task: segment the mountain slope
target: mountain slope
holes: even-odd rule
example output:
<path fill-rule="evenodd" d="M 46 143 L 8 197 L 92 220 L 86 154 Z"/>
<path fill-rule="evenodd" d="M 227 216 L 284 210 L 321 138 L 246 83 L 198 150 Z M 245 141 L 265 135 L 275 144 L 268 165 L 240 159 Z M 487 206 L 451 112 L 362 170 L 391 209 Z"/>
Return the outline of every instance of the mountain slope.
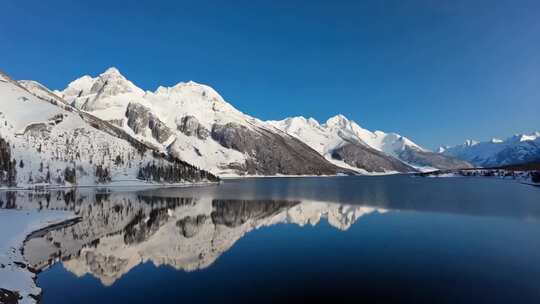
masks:
<path fill-rule="evenodd" d="M 472 163 L 477 166 L 486 167 L 493 167 L 517 164 L 540 161 L 540 132 L 536 132 L 531 134 L 521 134 L 515 135 L 504 140 L 494 139 L 490 141 L 480 142 L 468 140 L 463 144 L 451 147 L 441 147 L 439 150 L 442 154 L 452 156 Z"/>
<path fill-rule="evenodd" d="M 239 111 L 229 104 L 213 88 L 193 82 L 180 83 L 172 87 L 159 87 L 155 92 L 143 91 L 128 80 L 116 68 L 111 68 L 96 77 L 85 76 L 70 83 L 67 88 L 57 94 L 75 107 L 93 114 L 120 127 L 127 133 L 140 140 L 153 145 L 162 151 L 219 175 L 235 175 L 318 174 L 330 175 L 349 172 L 330 163 L 311 148 L 296 138 L 284 133 L 265 123 Z"/>
<path fill-rule="evenodd" d="M 342 161 L 353 167 L 373 172 L 382 170 L 405 172 L 415 171 L 411 166 L 447 169 L 454 168 L 466 168 L 471 166 L 467 163 L 426 150 L 416 144 L 407 138 L 395 133 L 386 133 L 379 131 L 372 132 L 361 127 L 353 121 L 348 120 L 343 114 L 329 118 L 326 123 L 320 124 L 314 118 L 306 119 L 302 117 L 293 117 L 278 121 L 269 121 L 268 123 L 291 135 L 296 137 L 305 142 L 329 160 L 338 164 Z"/>
<path fill-rule="evenodd" d="M 87 185 L 118 183 L 143 183 L 142 179 L 157 182 L 185 182 L 215 180 L 214 176 L 177 159 L 164 157 L 150 146 L 132 138 L 122 130 L 87 113 L 82 112 L 68 105 L 60 98 L 38 83 L 26 81 L 19 83 L 14 81 L 5 74 L 0 73 L 0 168 L 0 186 L 21 187 L 46 186 Z"/>
<path fill-rule="evenodd" d="M 424 150 L 420 150 L 405 146 L 403 150 L 399 152 L 398 157 L 401 160 L 409 164 L 413 164 L 420 168 L 426 168 L 422 171 L 430 171 L 432 168 L 446 170 L 471 168 L 472 166 L 469 162 L 462 160 L 449 156 Z"/>

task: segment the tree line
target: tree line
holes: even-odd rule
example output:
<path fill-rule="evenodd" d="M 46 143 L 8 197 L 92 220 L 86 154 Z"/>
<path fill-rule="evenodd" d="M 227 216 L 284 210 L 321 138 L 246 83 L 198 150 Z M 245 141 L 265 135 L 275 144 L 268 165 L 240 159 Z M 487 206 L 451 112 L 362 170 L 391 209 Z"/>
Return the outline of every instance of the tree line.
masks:
<path fill-rule="evenodd" d="M 218 182 L 220 178 L 207 171 L 202 170 L 186 162 L 182 161 L 170 156 L 153 152 L 154 157 L 164 159 L 169 162 L 166 164 L 158 164 L 154 161 L 145 165 L 140 167 L 138 173 L 137 178 L 141 180 L 157 182 L 178 183 L 188 181 L 195 182 L 203 180 L 214 181 Z"/>

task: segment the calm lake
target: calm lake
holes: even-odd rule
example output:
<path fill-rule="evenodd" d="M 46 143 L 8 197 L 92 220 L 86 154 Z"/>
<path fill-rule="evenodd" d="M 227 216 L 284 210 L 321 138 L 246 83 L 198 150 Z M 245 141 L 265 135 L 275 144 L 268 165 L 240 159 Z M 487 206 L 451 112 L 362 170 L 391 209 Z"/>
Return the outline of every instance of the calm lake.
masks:
<path fill-rule="evenodd" d="M 42 303 L 293 303 L 313 301 L 367 303 L 540 303 L 540 189 L 510 181 L 485 178 L 424 178 L 404 176 L 383 176 L 379 177 L 275 178 L 227 180 L 221 185 L 192 188 L 170 188 L 147 190 L 84 190 L 35 193 L 13 192 L 3 207 L 38 209 L 71 210 L 81 217 L 78 221 L 32 234 L 24 245 L 24 256 L 31 265 L 41 270 L 37 282 L 43 290 Z"/>

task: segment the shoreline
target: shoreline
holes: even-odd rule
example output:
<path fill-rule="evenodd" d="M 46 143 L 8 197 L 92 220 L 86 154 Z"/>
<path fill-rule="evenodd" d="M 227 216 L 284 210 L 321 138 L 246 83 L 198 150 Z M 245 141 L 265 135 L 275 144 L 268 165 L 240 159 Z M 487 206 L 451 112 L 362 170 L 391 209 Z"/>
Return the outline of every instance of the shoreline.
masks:
<path fill-rule="evenodd" d="M 346 175 L 348 174 L 324 175 L 242 175 L 228 175 L 220 176 L 221 181 L 215 182 L 211 181 L 188 183 L 176 183 L 172 184 L 166 183 L 152 183 L 136 180 L 116 181 L 106 184 L 93 184 L 63 185 L 52 185 L 54 186 L 36 184 L 36 185 L 16 187 L 0 187 L 0 192 L 19 191 L 44 191 L 68 189 L 121 189 L 138 188 L 142 187 L 146 189 L 159 188 L 178 188 L 199 187 L 215 185 L 219 185 L 225 180 L 259 179 L 266 178 L 321 178 L 344 177 L 358 176 L 373 177 L 400 175 L 413 175 L 417 173 L 384 172 L 378 172 L 380 173 Z"/>
<path fill-rule="evenodd" d="M 302 178 L 306 177 L 309 178 L 313 178 L 344 177 L 353 177 L 358 176 L 373 177 L 383 176 L 402 175 L 408 175 L 413 173 L 389 172 L 379 172 L 381 173 L 361 174 L 355 174 L 349 175 L 345 174 L 325 175 L 224 175 L 219 178 L 223 180 L 240 179 L 245 179 L 266 178 Z"/>
<path fill-rule="evenodd" d="M 539 174 L 537 170 L 517 170 L 481 168 L 473 168 L 471 169 L 447 170 L 441 170 L 429 172 L 418 173 L 411 175 L 415 177 L 432 178 L 472 178 L 470 177 L 489 178 L 507 181 L 512 181 L 517 183 L 536 187 L 540 187 L 540 183 L 535 181 L 535 175 Z"/>
<path fill-rule="evenodd" d="M 43 211 L 19 209 L 0 209 L 1 226 L 5 225 L 9 227 L 10 231 L 0 231 L 0 234 L 4 233 L 0 239 L 0 279 L 3 283 L 0 289 L 0 293 L 8 299 L 17 301 L 16 303 L 38 303 L 42 292 L 41 288 L 36 285 L 37 273 L 28 263 L 25 259 L 23 250 L 24 245 L 28 238 L 36 233 L 74 221 L 78 219 L 72 212 L 66 211 Z"/>
<path fill-rule="evenodd" d="M 209 182 L 183 183 L 166 184 L 146 183 L 137 183 L 115 184 L 115 182 L 107 184 L 78 185 L 54 186 L 44 186 L 22 187 L 0 187 L 0 192 L 19 191 L 49 191 L 53 190 L 74 189 L 115 189 L 120 188 L 125 189 L 134 188 L 138 188 L 142 187 L 146 189 L 159 188 L 178 188 L 197 187 L 201 187 L 214 185 L 218 185 L 222 182 L 213 182 L 207 181 Z"/>

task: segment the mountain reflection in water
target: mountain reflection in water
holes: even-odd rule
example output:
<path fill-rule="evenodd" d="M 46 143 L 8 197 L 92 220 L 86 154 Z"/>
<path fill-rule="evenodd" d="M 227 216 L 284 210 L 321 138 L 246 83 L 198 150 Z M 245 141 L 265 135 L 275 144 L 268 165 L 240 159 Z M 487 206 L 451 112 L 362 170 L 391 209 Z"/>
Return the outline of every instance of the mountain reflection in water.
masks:
<path fill-rule="evenodd" d="M 133 193 L 80 193 L 76 191 L 61 191 L 53 193 L 32 194 L 30 201 L 42 208 L 73 210 L 81 219 L 63 226 L 36 232 L 29 236 L 24 246 L 24 256 L 33 268 L 41 270 L 61 260 L 66 269 L 78 276 L 90 274 L 98 278 L 104 285 L 109 286 L 137 265 L 149 261 L 156 265 L 168 265 L 180 270 L 192 271 L 208 267 L 247 233 L 257 228 L 284 223 L 292 223 L 302 226 L 307 224 L 315 225 L 324 217 L 331 225 L 341 230 L 347 230 L 360 216 L 373 212 L 384 212 L 384 209 L 362 206 L 344 205 L 332 203 L 289 200 L 245 200 L 179 197 L 166 197 Z"/>
<path fill-rule="evenodd" d="M 537 188 L 510 181 L 476 178 L 414 178 L 408 176 L 255 179 L 227 180 L 222 185 L 196 188 L 124 189 L 105 190 L 79 189 L 44 192 L 0 192 L 0 208 L 31 210 L 70 210 L 78 219 L 32 233 L 22 248 L 25 259 L 36 269 L 45 270 L 37 278 L 38 285 L 43 288 L 42 303 L 177 303 L 179 299 L 189 302 L 214 303 L 292 303 L 317 301 L 357 303 L 359 293 L 366 302 L 400 303 L 538 303 L 540 276 L 540 193 Z"/>

